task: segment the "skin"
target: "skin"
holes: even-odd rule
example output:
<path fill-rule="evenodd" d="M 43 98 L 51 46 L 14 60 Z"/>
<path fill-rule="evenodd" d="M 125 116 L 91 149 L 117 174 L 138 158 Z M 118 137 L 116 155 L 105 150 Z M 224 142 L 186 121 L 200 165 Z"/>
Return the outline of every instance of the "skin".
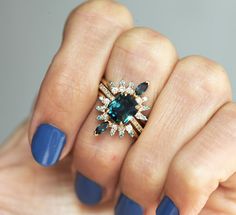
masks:
<path fill-rule="evenodd" d="M 24 122 L 18 127 L 8 139 L 8 140 L 1 144 L 0 151 L 0 215 L 40 215 L 44 214 L 61 215 L 67 214 L 74 215 L 90 215 L 94 214 L 103 215 L 111 215 L 112 213 L 113 202 L 107 203 L 97 207 L 89 208 L 79 203 L 73 188 L 73 183 L 74 177 L 71 171 L 71 158 L 67 157 L 58 165 L 49 169 L 43 168 L 34 162 L 28 145 L 28 122 Z"/>
<path fill-rule="evenodd" d="M 189 56 L 180 60 L 172 43 L 163 35 L 150 29 L 133 27 L 131 14 L 124 6 L 109 0 L 94 0 L 85 3 L 74 10 L 70 15 L 65 26 L 62 44 L 51 64 L 42 84 L 29 125 L 28 140 L 27 139 L 27 124 L 23 124 L 0 150 L 0 166 L 5 171 L 0 171 L 0 212 L 7 214 L 19 214 L 17 208 L 21 207 L 21 214 L 53 214 L 59 214 L 69 210 L 71 214 L 113 214 L 112 209 L 120 191 L 144 207 L 146 215 L 155 214 L 155 210 L 163 195 L 168 195 L 174 202 L 182 215 L 236 215 L 236 185 L 235 181 L 236 163 L 236 106 L 232 101 L 231 88 L 227 75 L 222 66 L 211 60 L 200 56 Z M 146 95 L 150 98 L 148 103 L 153 109 L 148 113 L 149 119 L 143 132 L 131 148 L 132 139 L 127 136 L 121 140 L 117 137 L 111 137 L 107 134 L 97 137 L 93 136 L 93 131 L 97 124 L 95 108 L 99 82 L 103 74 L 107 80 L 118 81 L 122 79 L 138 83 L 147 80 L 151 83 Z M 58 166 L 48 169 L 44 169 L 33 162 L 26 142 L 31 142 L 36 127 L 43 122 L 52 123 L 65 132 L 68 139 Z M 97 207 L 90 209 L 81 205 L 75 197 L 73 186 L 74 175 L 77 170 L 102 186 L 105 190 L 102 202 Z M 58 206 L 52 207 L 55 200 Z"/>

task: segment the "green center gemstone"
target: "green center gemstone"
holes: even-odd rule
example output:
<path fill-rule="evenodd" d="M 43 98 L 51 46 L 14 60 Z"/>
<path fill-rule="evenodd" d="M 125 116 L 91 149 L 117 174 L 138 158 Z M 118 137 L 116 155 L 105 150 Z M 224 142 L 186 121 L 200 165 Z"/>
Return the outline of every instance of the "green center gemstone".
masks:
<path fill-rule="evenodd" d="M 127 124 L 130 120 L 137 112 L 136 105 L 138 104 L 133 96 L 130 95 L 118 94 L 115 99 L 109 104 L 108 109 L 109 109 L 108 114 L 112 120 L 119 124 L 121 122 L 125 124 Z"/>

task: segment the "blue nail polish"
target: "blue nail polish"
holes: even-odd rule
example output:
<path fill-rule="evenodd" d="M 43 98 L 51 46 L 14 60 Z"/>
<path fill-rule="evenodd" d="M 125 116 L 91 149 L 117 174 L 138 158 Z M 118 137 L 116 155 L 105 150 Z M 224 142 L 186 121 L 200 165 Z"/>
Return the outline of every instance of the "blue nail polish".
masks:
<path fill-rule="evenodd" d="M 116 206 L 115 211 L 115 215 L 141 215 L 143 214 L 143 210 L 141 206 L 123 194 L 121 194 L 121 195 Z"/>
<path fill-rule="evenodd" d="M 60 157 L 62 151 L 66 142 L 66 135 L 60 130 L 52 125 L 48 124 L 41 124 L 37 129 L 33 137 L 31 148 L 32 154 L 34 158 L 37 162 L 43 166 L 47 167 L 56 164 Z"/>
<path fill-rule="evenodd" d="M 86 177 L 78 173 L 77 172 L 75 183 L 75 189 L 77 196 L 81 202 L 87 205 L 95 205 L 101 201 L 102 197 L 103 191 L 102 187 L 93 181 Z"/>
<path fill-rule="evenodd" d="M 169 197 L 165 196 L 161 202 L 159 206 L 156 211 L 156 215 L 179 215 L 179 211 L 172 200 Z"/>

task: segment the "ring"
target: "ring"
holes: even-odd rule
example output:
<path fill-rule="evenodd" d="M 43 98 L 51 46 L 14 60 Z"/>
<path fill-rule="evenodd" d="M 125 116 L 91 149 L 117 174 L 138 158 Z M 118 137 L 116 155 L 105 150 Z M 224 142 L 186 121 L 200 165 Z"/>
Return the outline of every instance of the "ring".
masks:
<path fill-rule="evenodd" d="M 123 137 L 125 135 L 126 131 L 131 137 L 136 138 L 140 135 L 145 125 L 145 122 L 149 119 L 142 112 L 146 111 L 150 109 L 150 107 L 144 104 L 148 99 L 146 96 L 142 96 L 144 92 L 148 89 L 149 83 L 148 81 L 143 82 L 136 86 L 135 86 L 134 82 L 127 83 L 123 80 L 119 81 L 119 83 L 109 82 L 103 78 L 99 85 L 99 95 L 98 99 L 103 104 L 96 106 L 96 110 L 101 113 L 97 116 L 97 120 L 102 121 L 96 128 L 94 132 L 95 136 L 97 136 L 101 134 L 110 128 L 110 136 L 114 136 L 117 131 L 119 133 L 119 137 Z"/>

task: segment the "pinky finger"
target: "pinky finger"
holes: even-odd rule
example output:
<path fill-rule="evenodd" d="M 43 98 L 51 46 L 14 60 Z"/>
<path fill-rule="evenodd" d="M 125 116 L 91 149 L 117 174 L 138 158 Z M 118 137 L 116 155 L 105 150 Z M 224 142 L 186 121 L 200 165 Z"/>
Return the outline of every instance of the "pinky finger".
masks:
<path fill-rule="evenodd" d="M 200 133 L 181 150 L 174 159 L 170 167 L 165 187 L 165 191 L 166 197 L 162 200 L 156 213 L 158 215 L 198 215 L 203 209 L 211 195 L 219 189 L 220 185 L 227 181 L 236 171 L 236 158 L 235 154 L 236 150 L 236 104 L 228 103 L 219 110 Z M 225 204 L 221 202 L 217 204 Z M 236 214 L 235 210 L 232 214 Z M 222 213 L 226 215 L 230 213 Z"/>

